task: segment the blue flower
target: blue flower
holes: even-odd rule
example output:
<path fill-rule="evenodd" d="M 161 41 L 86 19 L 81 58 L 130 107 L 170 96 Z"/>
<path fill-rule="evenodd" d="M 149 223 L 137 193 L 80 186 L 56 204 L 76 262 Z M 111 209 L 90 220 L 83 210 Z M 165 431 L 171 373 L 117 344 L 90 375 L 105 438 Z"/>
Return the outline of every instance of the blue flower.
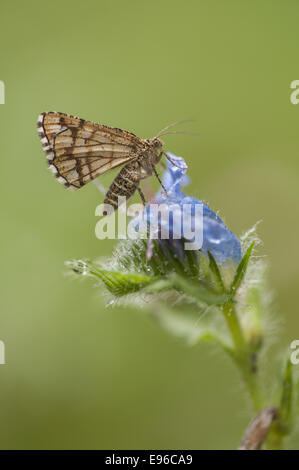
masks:
<path fill-rule="evenodd" d="M 210 208 L 201 201 L 190 196 L 186 196 L 182 191 L 181 186 L 185 186 L 189 183 L 189 179 L 186 175 L 187 169 L 187 165 L 183 158 L 168 153 L 169 158 L 173 161 L 167 161 L 167 168 L 162 178 L 162 182 L 168 194 L 163 191 L 158 193 L 150 204 L 146 208 L 144 214 L 147 221 L 152 221 L 151 205 L 154 203 L 161 204 L 167 204 L 170 211 L 174 208 L 181 207 L 182 217 L 187 206 L 190 211 L 191 222 L 195 228 L 199 207 L 202 211 L 202 240 L 201 251 L 207 256 L 209 251 L 213 256 L 219 265 L 229 264 L 231 261 L 235 264 L 239 264 L 241 260 L 241 245 L 239 240 L 227 227 L 218 215 L 213 212 Z M 169 230 L 169 238 L 178 238 L 177 235 L 181 233 L 182 218 L 175 222 L 174 217 L 165 220 L 159 220 L 159 229 L 163 231 L 163 229 Z"/>

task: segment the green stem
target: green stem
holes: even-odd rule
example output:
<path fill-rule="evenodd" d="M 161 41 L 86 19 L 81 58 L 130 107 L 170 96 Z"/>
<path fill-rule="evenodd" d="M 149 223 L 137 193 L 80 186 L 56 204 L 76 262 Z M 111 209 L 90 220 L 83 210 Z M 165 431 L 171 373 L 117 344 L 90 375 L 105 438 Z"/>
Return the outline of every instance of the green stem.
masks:
<path fill-rule="evenodd" d="M 223 313 L 232 337 L 234 348 L 234 358 L 249 392 L 254 408 L 256 413 L 260 412 L 266 405 L 265 400 L 261 393 L 258 374 L 252 359 L 252 354 L 245 340 L 242 328 L 241 326 L 232 299 L 223 306 Z M 265 448 L 275 450 L 282 449 L 285 435 L 279 427 L 278 423 L 276 421 L 272 426 L 265 442 Z"/>
<path fill-rule="evenodd" d="M 256 367 L 253 362 L 252 355 L 245 340 L 241 326 L 232 299 L 223 306 L 223 313 L 232 337 L 235 352 L 234 357 L 250 395 L 255 411 L 258 412 L 264 407 L 264 400 L 261 394 Z"/>
<path fill-rule="evenodd" d="M 284 440 L 286 436 L 287 435 L 280 430 L 279 426 L 277 422 L 273 423 L 266 440 L 265 445 L 265 449 L 270 450 L 279 450 L 283 449 Z"/>

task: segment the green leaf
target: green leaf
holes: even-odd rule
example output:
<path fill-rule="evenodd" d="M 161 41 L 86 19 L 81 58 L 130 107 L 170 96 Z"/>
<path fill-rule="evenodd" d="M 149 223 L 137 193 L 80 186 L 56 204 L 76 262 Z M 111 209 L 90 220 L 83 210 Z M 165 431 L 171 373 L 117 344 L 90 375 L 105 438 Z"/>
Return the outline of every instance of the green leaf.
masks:
<path fill-rule="evenodd" d="M 280 404 L 279 411 L 279 422 L 282 429 L 285 433 L 289 432 L 291 425 L 292 408 L 293 400 L 293 385 L 292 368 L 292 364 L 289 358 L 286 365 L 285 372 L 282 387 L 282 391 Z"/>
<path fill-rule="evenodd" d="M 157 280 L 146 286 L 145 286 L 143 290 L 147 293 L 158 293 L 167 290 L 173 289 L 173 286 L 171 281 L 167 279 L 159 279 Z"/>
<path fill-rule="evenodd" d="M 202 303 L 209 305 L 222 305 L 228 300 L 228 296 L 224 294 L 220 294 L 213 291 L 210 287 L 205 285 L 203 281 L 195 281 L 187 280 L 176 274 L 169 275 L 169 281 L 174 288 L 188 296 Z"/>
<path fill-rule="evenodd" d="M 223 348 L 227 353 L 232 354 L 230 340 L 224 332 L 226 331 L 224 327 L 222 317 L 214 311 L 209 311 L 214 307 L 205 307 L 205 309 L 189 311 L 185 309 L 181 310 L 178 308 L 171 308 L 166 305 L 158 304 L 156 308 L 150 311 L 152 318 L 156 320 L 159 325 L 169 333 L 187 342 L 189 345 L 193 345 L 204 342 L 213 342 Z"/>
<path fill-rule="evenodd" d="M 124 273 L 113 271 L 102 270 L 98 269 L 94 274 L 100 278 L 110 292 L 117 296 L 121 296 L 136 292 L 146 285 L 147 285 L 156 279 L 152 277 L 148 277 L 141 275 L 133 273 Z"/>
<path fill-rule="evenodd" d="M 74 261 L 67 264 L 72 267 L 73 271 L 79 274 L 95 277 L 99 278 L 110 292 L 116 296 L 123 296 L 128 294 L 137 292 L 145 286 L 157 280 L 158 278 L 154 276 L 148 276 L 141 274 L 129 272 L 124 272 L 113 270 L 108 270 L 103 268 L 88 261 Z"/>
<path fill-rule="evenodd" d="M 249 261 L 255 242 L 253 241 L 250 245 L 242 259 L 237 269 L 235 276 L 231 285 L 230 292 L 231 295 L 235 295 L 235 294 L 239 288 L 243 280 L 246 273 L 247 268 Z"/>
<path fill-rule="evenodd" d="M 173 289 L 190 298 L 197 302 L 208 305 L 222 305 L 228 300 L 228 296 L 225 294 L 220 294 L 216 292 L 209 287 L 205 285 L 202 281 L 194 281 L 188 280 L 172 272 L 167 279 L 159 279 L 144 288 L 147 293 L 154 293 Z"/>
<path fill-rule="evenodd" d="M 200 273 L 200 252 L 195 250 L 185 250 L 186 263 L 187 269 L 187 273 L 188 277 L 194 278 L 198 278 Z"/>
<path fill-rule="evenodd" d="M 221 292 L 225 292 L 226 291 L 221 274 L 219 268 L 215 259 L 212 254 L 208 251 L 208 253 L 210 264 L 210 268 L 214 276 L 215 282 L 217 285 L 217 286 Z"/>
<path fill-rule="evenodd" d="M 174 240 L 169 245 L 165 240 L 163 244 L 158 239 L 146 240 L 143 239 L 139 240 L 126 240 L 119 243 L 114 250 L 112 256 L 112 261 L 117 270 L 122 271 L 144 272 L 146 275 L 149 271 L 153 275 L 162 276 L 166 276 L 170 273 L 175 272 L 185 277 L 192 278 L 197 278 L 199 274 L 200 258 L 200 253 L 197 251 L 184 251 L 183 246 L 184 240 Z M 146 256 L 149 242 L 152 246 L 152 256 L 148 260 Z"/>
<path fill-rule="evenodd" d="M 132 272 L 123 272 L 116 269 L 110 270 L 89 261 L 84 261 L 80 260 L 67 263 L 77 274 L 99 278 L 107 288 L 109 292 L 118 297 L 137 292 L 142 290 L 147 293 L 157 293 L 162 291 L 174 289 L 190 298 L 198 302 L 208 305 L 223 305 L 228 299 L 227 295 L 217 293 L 208 285 L 202 281 L 189 279 L 177 274 L 173 271 L 163 276 L 157 276 L 143 274 Z"/>
<path fill-rule="evenodd" d="M 278 409 L 277 418 L 275 422 L 273 423 L 266 441 L 269 448 L 274 449 L 281 449 L 284 438 L 291 432 L 294 423 L 292 418 L 293 410 L 293 386 L 292 365 L 290 359 L 288 359 L 286 365 L 283 378 L 280 402 Z"/>

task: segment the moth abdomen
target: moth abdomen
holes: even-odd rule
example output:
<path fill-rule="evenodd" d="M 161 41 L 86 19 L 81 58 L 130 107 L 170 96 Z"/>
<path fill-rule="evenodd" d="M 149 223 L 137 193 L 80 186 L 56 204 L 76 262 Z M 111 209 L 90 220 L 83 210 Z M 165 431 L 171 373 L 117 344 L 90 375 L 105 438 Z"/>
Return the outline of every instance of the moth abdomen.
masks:
<path fill-rule="evenodd" d="M 110 186 L 108 190 L 104 200 L 104 204 L 110 204 L 114 209 L 114 210 L 118 209 L 119 203 L 118 198 L 121 196 L 126 198 L 126 200 L 130 198 L 135 192 L 140 182 L 141 178 L 141 174 L 140 167 L 138 162 L 132 162 L 123 167 Z"/>

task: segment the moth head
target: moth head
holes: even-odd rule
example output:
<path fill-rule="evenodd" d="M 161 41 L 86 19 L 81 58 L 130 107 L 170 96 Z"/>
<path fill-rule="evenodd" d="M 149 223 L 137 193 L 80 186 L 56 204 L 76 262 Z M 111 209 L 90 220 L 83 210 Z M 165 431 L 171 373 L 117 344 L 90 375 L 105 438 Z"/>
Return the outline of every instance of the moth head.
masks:
<path fill-rule="evenodd" d="M 150 145 L 156 149 L 156 150 L 160 150 L 162 148 L 163 144 L 163 142 L 157 137 L 153 137 L 155 138 L 149 139 L 150 143 Z"/>
<path fill-rule="evenodd" d="M 161 151 L 162 147 L 165 144 L 157 137 L 155 137 L 151 139 L 148 139 L 148 143 L 149 143 L 153 151 L 152 153 L 152 157 L 154 161 L 155 164 L 159 163 L 160 160 L 162 155 Z"/>

